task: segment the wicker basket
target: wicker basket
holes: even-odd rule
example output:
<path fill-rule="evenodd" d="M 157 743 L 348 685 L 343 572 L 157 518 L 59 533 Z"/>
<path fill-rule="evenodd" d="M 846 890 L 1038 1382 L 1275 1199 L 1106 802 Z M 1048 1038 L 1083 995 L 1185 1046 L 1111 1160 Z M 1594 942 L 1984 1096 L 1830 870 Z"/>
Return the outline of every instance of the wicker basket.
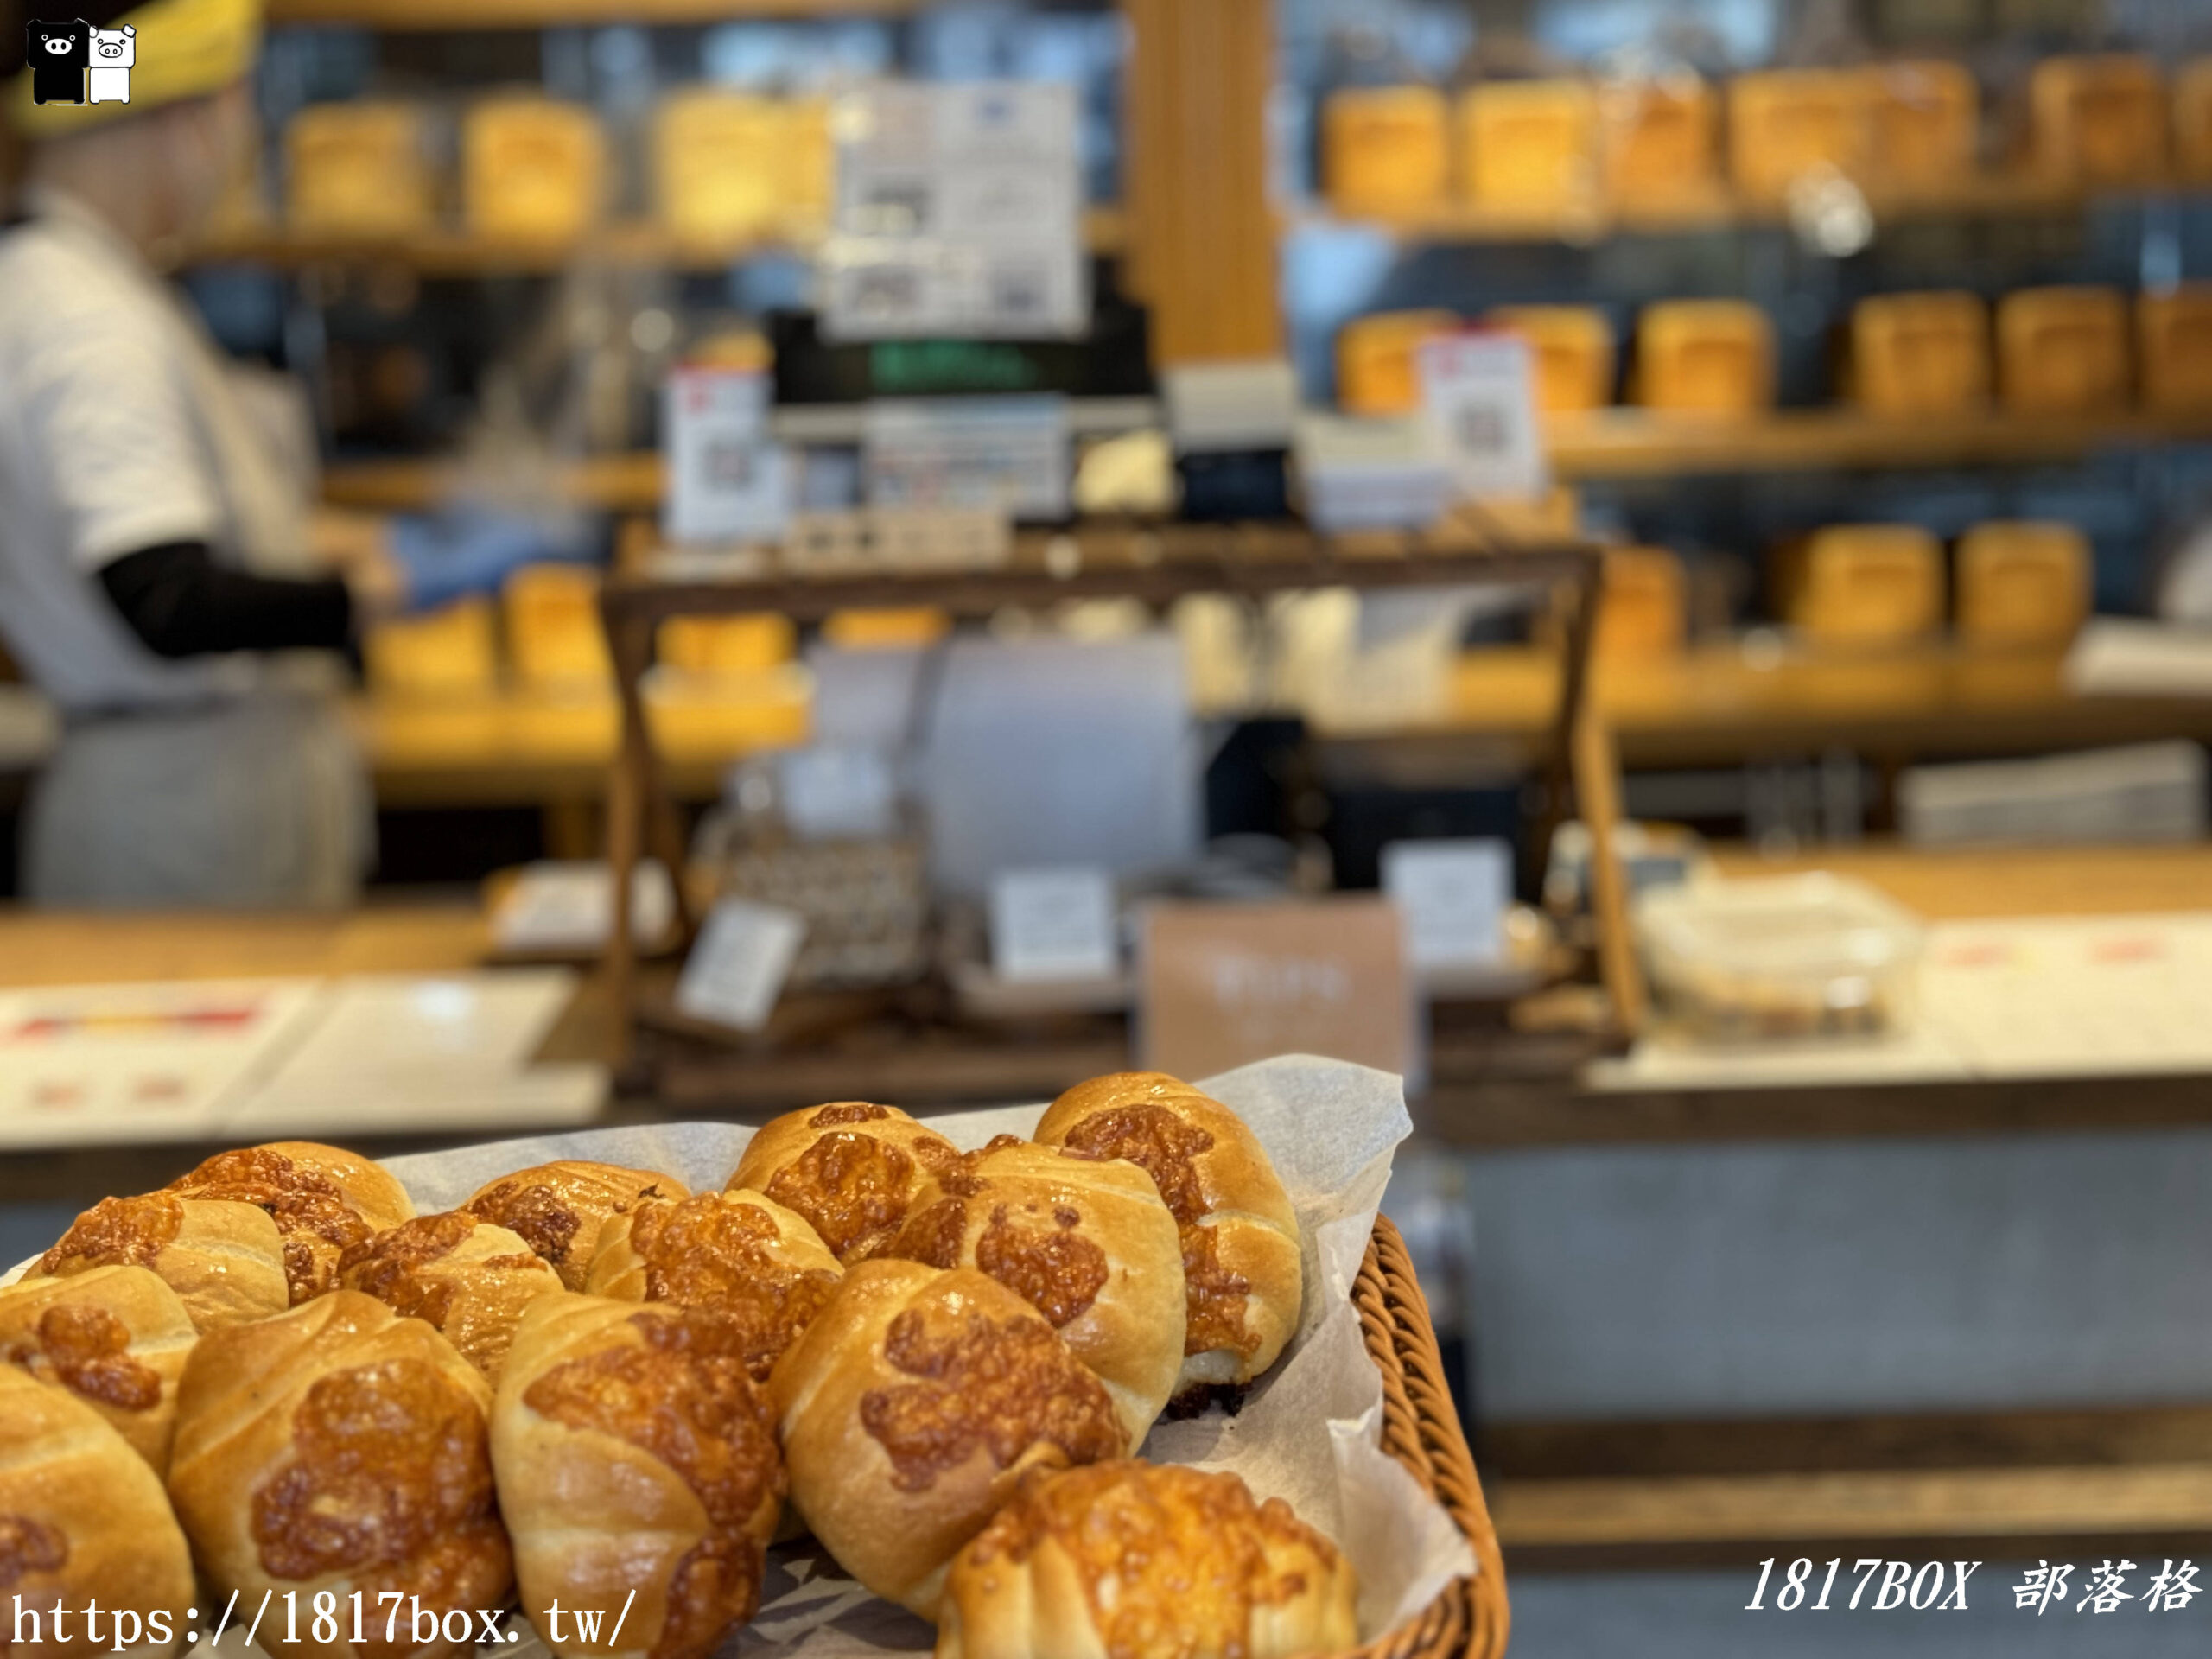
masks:
<path fill-rule="evenodd" d="M 1440 1356 L 1428 1311 L 1401 1236 L 1388 1217 L 1378 1217 L 1353 1294 L 1366 1345 L 1382 1376 L 1383 1389 L 1382 1446 L 1447 1510 L 1471 1543 L 1480 1570 L 1475 1577 L 1455 1580 L 1418 1618 L 1361 1648 L 1351 1659 L 1445 1659 L 1446 1656 L 1500 1659 L 1508 1642 L 1510 1615 L 1501 1553 L 1468 1446 L 1443 1376 Z"/>

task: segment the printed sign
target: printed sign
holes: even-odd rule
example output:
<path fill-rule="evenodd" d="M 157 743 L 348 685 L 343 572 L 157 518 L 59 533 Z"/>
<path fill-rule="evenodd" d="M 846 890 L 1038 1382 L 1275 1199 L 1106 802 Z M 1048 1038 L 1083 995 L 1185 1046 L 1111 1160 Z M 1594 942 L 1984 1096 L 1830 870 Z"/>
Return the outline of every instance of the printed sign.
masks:
<path fill-rule="evenodd" d="M 1064 398 L 1047 396 L 874 401 L 868 405 L 863 430 L 864 472 L 868 504 L 874 508 L 952 508 L 991 510 L 1017 519 L 1052 522 L 1069 514 L 1073 455 Z"/>
<path fill-rule="evenodd" d="M 1548 472 L 1534 409 L 1532 353 L 1526 339 L 1506 332 L 1471 330 L 1434 337 L 1419 346 L 1417 359 L 1422 396 L 1422 412 L 1449 463 L 1455 491 L 1461 498 L 1534 497 L 1548 489 Z"/>
<path fill-rule="evenodd" d="M 670 480 L 664 531 L 677 543 L 766 541 L 781 539 L 790 516 L 789 469 L 785 452 L 768 439 L 767 413 L 771 399 L 769 376 L 760 372 L 688 367 L 671 373 L 664 392 L 664 429 Z"/>
<path fill-rule="evenodd" d="M 1381 858 L 1382 887 L 1404 912 L 1409 957 L 1417 969 L 1471 968 L 1495 964 L 1504 952 L 1503 921 L 1511 900 L 1511 856 L 1509 843 L 1495 838 L 1397 842 L 1383 847 Z"/>
<path fill-rule="evenodd" d="M 1161 903 L 1145 912 L 1140 974 L 1140 1035 L 1144 1066 L 1198 1077 L 1274 1056 L 1304 1052 L 1359 1063 L 1405 1076 L 1416 1069 L 1415 1007 L 1408 969 L 1402 921 L 1396 906 L 1379 897 L 1341 897 L 1319 900 L 1249 904 Z"/>
<path fill-rule="evenodd" d="M 1107 872 L 1096 868 L 1039 868 L 1002 870 L 993 877 L 989 898 L 993 969 L 1001 979 L 1027 982 L 1107 978 L 1120 970 L 1115 884 Z"/>
<path fill-rule="evenodd" d="M 709 913 L 682 973 L 674 1001 L 677 1010 L 688 1017 L 755 1033 L 766 1025 L 793 965 L 807 925 L 804 916 L 789 909 L 728 898 L 718 902 Z"/>

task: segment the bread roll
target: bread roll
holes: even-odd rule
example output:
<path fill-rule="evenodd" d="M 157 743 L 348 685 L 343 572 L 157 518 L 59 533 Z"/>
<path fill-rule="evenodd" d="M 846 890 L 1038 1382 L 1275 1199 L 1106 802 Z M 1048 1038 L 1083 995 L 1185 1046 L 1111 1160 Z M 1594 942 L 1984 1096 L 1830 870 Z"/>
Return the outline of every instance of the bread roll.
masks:
<path fill-rule="evenodd" d="M 849 1266 L 878 1251 L 897 1234 L 916 1193 L 930 1176 L 956 1165 L 960 1155 L 949 1141 L 896 1108 L 848 1101 L 827 1104 L 775 1118 L 754 1134 L 725 1189 L 757 1191 L 804 1217 L 842 1264 Z"/>
<path fill-rule="evenodd" d="M 1074 1355 L 1096 1374 L 1113 1398 L 1131 1446 L 1139 1446 L 1173 1391 L 1183 1363 L 1185 1298 L 1179 1228 L 1147 1172 L 1124 1160 L 1097 1159 L 1004 1137 L 924 1188 L 902 1232 L 884 1254 L 942 1268 L 976 1268 L 1022 1297 L 1057 1330 Z"/>
<path fill-rule="evenodd" d="M 813 1531 L 846 1570 L 873 1592 L 931 1617 L 951 1555 L 985 1523 L 1024 1473 L 1122 1457 L 1128 1443 L 1110 1395 L 1026 1300 L 980 1272 L 883 1259 L 850 1268 L 834 1299 L 778 1364 L 771 1384 L 795 1503 Z"/>
<path fill-rule="evenodd" d="M 0 1292 L 0 1358 L 79 1397 L 106 1421 L 160 1477 L 168 1468 L 180 1379 L 198 1335 L 179 1297 L 156 1274 L 143 1267 L 98 1268 L 65 1278 L 33 1277 Z"/>
<path fill-rule="evenodd" d="M 758 1611 L 766 1542 L 775 1526 L 786 1484 L 765 1394 L 750 1382 L 741 1332 L 708 1313 L 567 1294 L 539 1300 L 526 1312 L 496 1395 L 491 1438 L 501 1507 L 513 1541 L 523 1607 L 558 1656 L 650 1656 L 650 1659 L 702 1659 Z"/>
<path fill-rule="evenodd" d="M 403 1316 L 425 1319 L 445 1335 L 461 1356 L 494 1385 L 523 1311 L 536 1298 L 563 1289 L 557 1274 L 514 1233 L 461 1211 L 410 1219 L 349 1248 L 339 1262 L 339 1284 L 373 1296 Z"/>
<path fill-rule="evenodd" d="M 607 1217 L 628 1211 L 641 1198 L 682 1198 L 690 1196 L 686 1185 L 664 1174 L 587 1160 L 559 1160 L 515 1172 L 483 1185 L 461 1207 L 518 1235 L 558 1273 L 564 1285 L 572 1291 L 583 1288 Z"/>
<path fill-rule="evenodd" d="M 302 1610 L 325 1589 L 344 1598 L 359 1589 L 371 1606 L 384 1592 L 397 1592 L 429 1614 L 497 1609 L 513 1581 L 509 1547 L 498 1517 L 486 1435 L 491 1388 L 434 1328 L 360 1293 L 339 1288 L 273 1319 L 208 1333 L 194 1351 L 181 1385 L 168 1491 L 202 1571 L 219 1596 L 238 1592 L 241 1606 L 257 1605 L 264 1592 L 296 1592 Z M 383 1621 L 370 1623 L 357 1650 L 349 1618 L 326 1641 L 303 1612 L 289 1659 L 445 1659 L 474 1652 L 474 1620 L 466 1640 L 413 1642 L 403 1621 L 398 1641 L 385 1643 Z"/>
<path fill-rule="evenodd" d="M 1128 1072 L 1095 1078 L 1066 1091 L 1047 1109 L 1035 1133 L 1039 1142 L 1137 1163 L 1149 1173 L 1180 1229 L 1189 1315 L 1177 1395 L 1248 1383 L 1271 1366 L 1296 1328 L 1303 1289 L 1300 1236 L 1293 1205 L 1255 1136 L 1228 1108 L 1177 1079 L 1158 1072 Z"/>
<path fill-rule="evenodd" d="M 1175 1656 L 1175 1659 L 1274 1659 L 1350 1650 L 1357 1644 L 1355 1574 L 1334 1546 L 1278 1498 L 1258 1503 L 1236 1474 L 1123 1460 L 1031 1479 L 954 1560 L 940 1608 L 937 1659 L 1094 1659 L 1098 1654 Z"/>
<path fill-rule="evenodd" d="M 237 1201 L 186 1198 L 165 1191 L 132 1198 L 107 1198 L 81 1215 L 38 1264 L 40 1274 L 64 1278 L 104 1266 L 141 1266 L 150 1269 L 177 1294 L 195 1328 L 203 1332 L 280 1313 L 290 1304 L 282 1237 L 271 1216 L 255 1205 Z"/>
<path fill-rule="evenodd" d="M 255 1205 L 270 1215 L 284 1241 L 284 1261 L 290 1300 L 294 1306 L 333 1287 L 338 1258 L 346 1248 L 414 1216 L 413 1205 L 398 1182 L 374 1163 L 338 1148 L 309 1142 L 277 1142 L 215 1154 L 164 1190 L 187 1197 L 237 1201 Z"/>
<path fill-rule="evenodd" d="M 0 1637 L 12 1639 L 16 1654 L 29 1656 L 104 1654 L 143 1643 L 158 1651 L 169 1649 L 195 1597 L 189 1551 L 156 1473 L 93 1409 L 69 1394 L 10 1367 L 0 1366 Z M 83 1614 L 95 1599 L 104 1616 L 95 1635 Z M 134 1623 L 142 1633 L 136 1642 L 118 1641 Z M 66 1622 L 57 1628 L 55 1609 L 67 1610 Z"/>
<path fill-rule="evenodd" d="M 646 1200 L 628 1214 L 608 1218 L 586 1288 L 594 1295 L 705 1309 L 731 1320 L 743 1333 L 749 1375 L 764 1384 L 776 1360 L 826 1304 L 842 1274 L 838 1263 L 802 1217 L 754 1192 L 705 1192 L 679 1202 Z"/>

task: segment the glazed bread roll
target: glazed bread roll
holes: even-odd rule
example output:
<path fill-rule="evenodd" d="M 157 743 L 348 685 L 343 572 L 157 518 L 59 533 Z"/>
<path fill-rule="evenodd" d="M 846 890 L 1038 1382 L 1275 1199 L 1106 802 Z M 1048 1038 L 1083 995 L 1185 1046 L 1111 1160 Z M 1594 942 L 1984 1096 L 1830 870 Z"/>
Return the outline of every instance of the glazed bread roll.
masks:
<path fill-rule="evenodd" d="M 835 1103 L 779 1116 L 757 1130 L 725 1188 L 756 1191 L 803 1216 L 841 1263 L 849 1266 L 881 1249 L 896 1235 L 917 1192 L 929 1176 L 956 1166 L 960 1155 L 949 1141 L 897 1109 L 868 1103 Z"/>
<path fill-rule="evenodd" d="M 1249 1382 L 1271 1366 L 1296 1328 L 1300 1308 L 1302 1271 L 1299 1230 L 1291 1202 L 1258 1140 L 1230 1109 L 1172 1077 L 1154 1072 L 1128 1072 L 1095 1078 L 1066 1091 L 1047 1109 L 1036 1131 L 1037 1141 L 1135 1163 L 1149 1173 L 1180 1228 L 1188 1314 L 1178 1395 Z"/>
<path fill-rule="evenodd" d="M 499 1608 L 512 1585 L 511 1553 L 497 1513 L 486 1435 L 492 1389 L 434 1328 L 360 1293 L 339 1288 L 270 1320 L 215 1331 L 200 1339 L 182 1380 L 168 1485 L 171 1498 L 201 1569 L 220 1596 L 238 1592 L 242 1607 L 294 1591 L 303 1611 L 325 1589 L 343 1599 L 359 1589 L 371 1606 L 386 1591 L 416 1599 L 426 1615 Z M 296 1644 L 283 1644 L 293 1659 L 437 1659 L 474 1652 L 474 1619 L 465 1640 L 413 1642 L 403 1620 L 397 1642 L 385 1643 L 383 1620 L 367 1623 L 361 1648 L 353 1645 L 350 1618 L 326 1641 L 302 1611 Z"/>
<path fill-rule="evenodd" d="M 107 1198 L 81 1215 L 38 1264 L 40 1274 L 63 1278 L 102 1267 L 136 1266 L 149 1268 L 176 1293 L 196 1329 L 203 1332 L 280 1313 L 290 1304 L 282 1238 L 270 1215 L 255 1205 L 235 1201 L 186 1198 L 164 1191 L 132 1198 Z"/>
<path fill-rule="evenodd" d="M 559 1160 L 518 1171 L 485 1185 L 461 1207 L 522 1237 L 534 1252 L 553 1267 L 568 1289 L 582 1290 L 596 1251 L 602 1226 L 608 1217 L 626 1212 L 643 1198 L 683 1198 L 690 1195 L 686 1185 L 664 1174 L 587 1160 Z"/>
<path fill-rule="evenodd" d="M 378 1166 L 340 1149 L 308 1142 L 277 1142 L 215 1154 L 164 1189 L 183 1197 L 244 1202 L 260 1207 L 273 1218 L 283 1240 L 285 1268 L 291 1302 L 295 1306 L 333 1287 L 338 1259 L 346 1248 L 414 1216 L 414 1209 L 403 1187 Z"/>
<path fill-rule="evenodd" d="M 194 1579 L 188 1546 L 155 1472 L 95 1411 L 69 1394 L 10 1367 L 0 1367 L 0 1635 L 12 1638 L 17 1655 L 110 1653 L 126 1645 L 168 1651 L 194 1599 Z M 123 1624 L 103 1620 L 94 1641 L 82 1611 L 96 1598 L 103 1612 L 124 1616 Z M 57 1607 L 67 1610 L 66 1638 L 58 1633 L 52 1615 Z M 133 1623 L 141 1633 L 136 1641 L 120 1639 Z"/>
<path fill-rule="evenodd" d="M 771 1384 L 795 1503 L 821 1543 L 869 1591 L 931 1617 L 951 1555 L 982 1527 L 1024 1473 L 1121 1458 L 1128 1447 L 1110 1395 L 1025 1300 L 981 1273 L 882 1258 L 851 1268 L 830 1305 L 779 1363 Z"/>
<path fill-rule="evenodd" d="M 924 1187 L 901 1233 L 884 1254 L 941 1268 L 976 1268 L 1027 1300 L 1102 1382 L 1113 1399 L 1132 1448 L 1141 1444 L 1173 1390 L 1183 1363 L 1185 1298 L 1179 1228 L 1147 1172 L 1124 1160 L 1098 1159 L 1003 1137 Z"/>
<path fill-rule="evenodd" d="M 30 1278 L 0 1292 L 0 1358 L 79 1398 L 115 1429 L 158 1477 L 167 1471 L 176 1414 L 178 1384 L 198 1335 L 179 1297 L 156 1274 L 143 1267 L 97 1268 L 67 1278 Z"/>
<path fill-rule="evenodd" d="M 1174 1659 L 1273 1659 L 1347 1651 L 1357 1645 L 1355 1575 L 1335 1547 L 1278 1498 L 1259 1503 L 1236 1474 L 1120 1461 L 1031 1479 L 954 1560 L 940 1608 L 936 1659 L 1094 1659 L 1100 1655 L 1173 1656 Z"/>
<path fill-rule="evenodd" d="M 339 1261 L 338 1279 L 341 1287 L 371 1294 L 404 1317 L 423 1318 L 446 1336 L 461 1355 L 494 1384 L 523 1312 L 536 1298 L 563 1289 L 558 1274 L 514 1233 L 461 1211 L 410 1219 L 349 1248 Z"/>
<path fill-rule="evenodd" d="M 713 1312 L 730 1321 L 743 1333 L 749 1375 L 764 1384 L 776 1360 L 826 1304 L 842 1274 L 838 1262 L 802 1217 L 760 1194 L 741 1190 L 700 1194 L 678 1202 L 648 1200 L 606 1223 L 586 1288 L 590 1294 L 632 1301 L 664 1302 Z"/>
<path fill-rule="evenodd" d="M 765 1394 L 750 1382 L 742 1334 L 714 1313 L 563 1294 L 533 1302 L 515 1339 L 493 1410 L 492 1446 L 502 1511 L 512 1537 L 522 1605 L 556 1655 L 700 1659 L 758 1611 L 766 1542 L 776 1524 L 786 1483 Z"/>

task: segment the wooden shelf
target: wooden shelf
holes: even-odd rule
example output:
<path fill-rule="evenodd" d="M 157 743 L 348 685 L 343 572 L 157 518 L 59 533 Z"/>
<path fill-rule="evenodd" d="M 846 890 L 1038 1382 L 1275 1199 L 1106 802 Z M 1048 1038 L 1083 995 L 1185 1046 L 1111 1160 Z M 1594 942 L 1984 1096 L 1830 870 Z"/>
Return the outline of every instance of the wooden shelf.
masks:
<path fill-rule="evenodd" d="M 584 264 L 692 271 L 716 271 L 742 259 L 778 252 L 810 257 L 822 239 L 818 229 L 710 245 L 688 240 L 652 220 L 625 220 L 600 226 L 582 238 L 547 240 L 488 237 L 443 228 L 397 238 L 365 238 L 295 234 L 277 226 L 211 239 L 191 257 L 192 264 L 262 264 L 292 269 L 321 265 L 397 265 L 426 276 L 480 276 L 549 274 Z M 1086 245 L 1096 255 L 1122 253 L 1127 245 L 1127 217 L 1116 205 L 1086 207 L 1083 222 Z"/>
<path fill-rule="evenodd" d="M 270 0 L 266 18 L 270 26 L 339 25 L 393 31 L 443 32 L 477 29 L 536 29 L 592 24 L 707 24 L 741 18 L 804 18 L 815 16 L 899 16 L 916 10 L 923 0 Z"/>

